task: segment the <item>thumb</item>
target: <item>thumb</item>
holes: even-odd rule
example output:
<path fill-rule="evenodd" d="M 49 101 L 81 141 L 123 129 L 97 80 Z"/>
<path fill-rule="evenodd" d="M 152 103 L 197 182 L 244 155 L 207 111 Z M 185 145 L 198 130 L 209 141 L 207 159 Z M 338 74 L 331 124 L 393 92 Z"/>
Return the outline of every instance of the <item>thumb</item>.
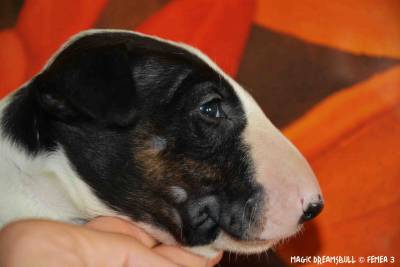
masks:
<path fill-rule="evenodd" d="M 85 225 L 88 228 L 97 230 L 105 232 L 116 233 L 124 234 L 134 238 L 147 247 L 151 248 L 157 245 L 158 243 L 156 240 L 134 224 L 126 220 L 120 218 L 114 217 L 108 217 L 102 216 L 94 219 L 89 222 Z"/>

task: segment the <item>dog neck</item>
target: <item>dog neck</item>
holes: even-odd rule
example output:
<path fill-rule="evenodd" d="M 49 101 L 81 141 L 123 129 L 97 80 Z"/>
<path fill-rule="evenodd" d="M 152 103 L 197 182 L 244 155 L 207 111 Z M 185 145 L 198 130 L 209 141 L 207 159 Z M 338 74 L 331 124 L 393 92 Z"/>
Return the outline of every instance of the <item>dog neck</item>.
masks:
<path fill-rule="evenodd" d="M 104 205 L 95 195 L 87 184 L 82 181 L 71 166 L 63 149 L 59 146 L 50 152 L 40 152 L 33 154 L 28 153 L 23 144 L 4 133 L 4 124 L 0 124 L 0 226 L 17 219 L 34 218 L 44 218 L 72 222 L 90 219 L 99 215 L 113 215 L 113 211 Z M 24 107 L 13 102 L 14 98 L 10 96 L 0 102 L 0 121 L 7 108 L 7 112 L 32 112 L 24 111 Z M 34 125 L 33 121 L 27 121 L 25 126 Z M 34 133 L 33 129 L 24 129 L 28 132 Z M 12 102 L 12 110 L 8 108 Z M 34 119 L 34 115 L 26 117 Z M 12 122 L 17 124 L 22 122 Z"/>

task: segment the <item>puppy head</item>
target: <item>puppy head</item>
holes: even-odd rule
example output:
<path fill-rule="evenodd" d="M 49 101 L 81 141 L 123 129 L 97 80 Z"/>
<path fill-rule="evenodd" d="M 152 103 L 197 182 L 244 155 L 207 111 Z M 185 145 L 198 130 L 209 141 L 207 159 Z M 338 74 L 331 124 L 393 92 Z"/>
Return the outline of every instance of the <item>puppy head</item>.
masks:
<path fill-rule="evenodd" d="M 87 183 L 98 198 L 117 213 L 140 223 L 150 231 L 164 233 L 159 238 L 166 242 L 175 241 L 187 246 L 210 245 L 218 249 L 246 252 L 255 252 L 268 249 L 272 244 L 295 233 L 302 222 L 318 214 L 322 206 L 321 194 L 313 172 L 300 154 L 270 122 L 249 94 L 200 52 L 190 47 L 156 38 L 126 31 L 90 31 L 73 38 L 52 60 L 29 86 L 40 108 L 39 124 L 47 127 L 39 142 L 49 150 L 61 145 L 78 176 Z"/>

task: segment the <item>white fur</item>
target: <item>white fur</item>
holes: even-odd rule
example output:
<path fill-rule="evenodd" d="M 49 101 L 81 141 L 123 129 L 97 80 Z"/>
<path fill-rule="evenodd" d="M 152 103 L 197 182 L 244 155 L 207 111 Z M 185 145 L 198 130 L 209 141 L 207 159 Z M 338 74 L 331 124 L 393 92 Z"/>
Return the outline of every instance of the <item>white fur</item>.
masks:
<path fill-rule="evenodd" d="M 61 147 L 54 152 L 36 155 L 35 157 L 30 156 L 7 137 L 3 133 L 0 128 L 0 186 L 1 190 L 0 199 L 0 227 L 5 224 L 15 220 L 26 218 L 45 218 L 64 221 L 73 221 L 76 219 L 89 219 L 101 215 L 115 215 L 115 212 L 105 206 L 93 193 L 89 186 L 85 184 L 72 168 Z M 0 119 L 4 109 L 9 101 L 9 97 L 0 102 Z"/>

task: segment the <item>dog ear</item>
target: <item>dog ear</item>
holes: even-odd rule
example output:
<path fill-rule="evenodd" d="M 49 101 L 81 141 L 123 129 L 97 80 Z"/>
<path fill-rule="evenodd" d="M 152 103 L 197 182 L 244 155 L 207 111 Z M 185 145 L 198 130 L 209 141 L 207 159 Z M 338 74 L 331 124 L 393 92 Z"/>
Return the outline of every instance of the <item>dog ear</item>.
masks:
<path fill-rule="evenodd" d="M 109 126 L 124 127 L 134 122 L 136 113 L 136 93 L 131 68 L 130 57 L 125 42 L 117 38 L 110 38 L 106 35 L 95 35 L 80 38 L 72 42 L 57 55 L 44 71 L 35 78 L 31 84 L 34 88 L 39 104 L 46 113 L 62 121 L 91 120 Z"/>

